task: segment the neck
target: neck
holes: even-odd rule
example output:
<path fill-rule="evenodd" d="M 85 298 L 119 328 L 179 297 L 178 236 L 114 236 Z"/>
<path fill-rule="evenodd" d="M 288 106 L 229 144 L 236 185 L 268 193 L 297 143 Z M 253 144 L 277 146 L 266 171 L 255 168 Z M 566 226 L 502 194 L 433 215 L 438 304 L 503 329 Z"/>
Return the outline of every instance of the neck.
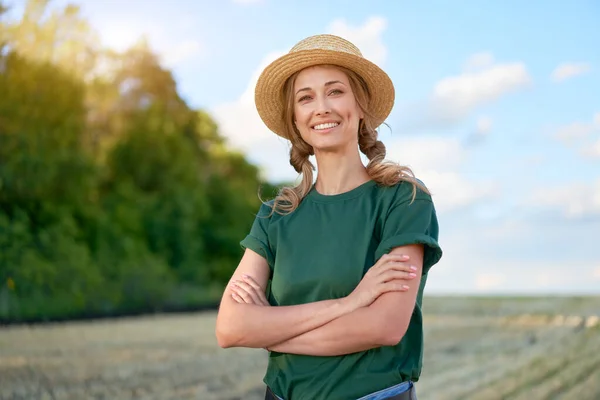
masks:
<path fill-rule="evenodd" d="M 357 149 L 349 154 L 340 155 L 339 153 L 320 152 L 315 154 L 317 164 L 318 174 L 315 186 L 317 191 L 321 194 L 326 195 L 333 195 L 343 193 L 353 189 L 370 180 L 370 176 L 367 174 L 366 169 L 361 160 Z"/>

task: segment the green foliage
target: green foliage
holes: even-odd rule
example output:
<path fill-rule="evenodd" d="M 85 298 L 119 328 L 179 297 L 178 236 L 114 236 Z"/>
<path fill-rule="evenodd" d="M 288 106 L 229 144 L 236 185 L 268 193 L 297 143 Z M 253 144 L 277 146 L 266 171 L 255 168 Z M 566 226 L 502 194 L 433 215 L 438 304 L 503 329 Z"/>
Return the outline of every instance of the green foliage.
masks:
<path fill-rule="evenodd" d="M 215 123 L 205 111 L 191 109 L 179 95 L 172 74 L 161 66 L 148 47 L 142 44 L 122 54 L 99 49 L 87 24 L 74 6 L 48 12 L 46 1 L 29 1 L 21 21 L 0 24 L 4 49 L 0 54 L 0 227 L 0 321 L 44 320 L 191 308 L 215 302 L 241 257 L 240 240 L 247 234 L 260 204 L 258 189 L 263 184 L 262 197 L 275 195 L 276 187 L 260 181 L 258 170 L 241 155 L 227 149 Z M 104 73 L 100 75 L 98 60 L 103 60 Z"/>

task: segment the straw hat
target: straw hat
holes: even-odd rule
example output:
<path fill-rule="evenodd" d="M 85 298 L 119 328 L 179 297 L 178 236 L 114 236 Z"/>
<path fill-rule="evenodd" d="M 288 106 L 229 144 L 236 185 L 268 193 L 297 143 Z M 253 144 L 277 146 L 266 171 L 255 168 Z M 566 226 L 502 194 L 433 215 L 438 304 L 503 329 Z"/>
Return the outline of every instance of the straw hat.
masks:
<path fill-rule="evenodd" d="M 367 109 L 374 117 L 374 126 L 377 127 L 383 123 L 391 111 L 394 103 L 395 93 L 393 83 L 387 74 L 376 65 L 363 57 L 359 49 L 347 40 L 334 35 L 324 34 L 309 37 L 299 42 L 285 55 L 279 58 L 267 66 L 260 75 L 255 90 L 255 102 L 259 115 L 268 128 L 280 136 L 285 137 L 285 124 L 283 120 L 284 101 L 282 93 L 286 80 L 294 73 L 308 67 L 323 64 L 338 65 L 349 69 L 357 73 L 366 83 L 371 96 L 371 101 Z"/>

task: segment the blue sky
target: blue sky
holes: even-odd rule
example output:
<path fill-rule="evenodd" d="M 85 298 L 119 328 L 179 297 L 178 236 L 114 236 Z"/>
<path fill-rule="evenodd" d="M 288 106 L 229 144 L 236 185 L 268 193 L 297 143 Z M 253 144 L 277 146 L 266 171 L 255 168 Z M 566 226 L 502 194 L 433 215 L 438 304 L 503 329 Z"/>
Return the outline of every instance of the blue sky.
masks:
<path fill-rule="evenodd" d="M 388 158 L 410 166 L 432 190 L 439 214 L 444 258 L 432 272 L 427 285 L 430 293 L 600 293 L 600 256 L 596 249 L 600 234 L 600 3 L 596 1 L 401 1 L 195 1 L 76 1 L 106 45 L 122 50 L 144 34 L 174 72 L 182 95 L 193 105 L 210 111 L 231 143 L 264 169 L 264 174 L 272 180 L 293 179 L 297 176 L 287 162 L 287 145 L 262 126 L 253 106 L 253 85 L 261 68 L 308 35 L 333 32 L 354 42 L 367 57 L 387 70 L 396 87 L 396 105 L 380 135 L 388 149 Z M 15 15 L 24 2 L 13 1 Z M 67 2 L 54 0 L 55 8 Z"/>

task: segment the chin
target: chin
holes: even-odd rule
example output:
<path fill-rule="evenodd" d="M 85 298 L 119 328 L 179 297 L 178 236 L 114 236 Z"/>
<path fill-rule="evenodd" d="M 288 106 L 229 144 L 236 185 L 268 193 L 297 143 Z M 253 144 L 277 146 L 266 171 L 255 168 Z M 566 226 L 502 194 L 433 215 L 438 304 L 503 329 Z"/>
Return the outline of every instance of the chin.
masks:
<path fill-rule="evenodd" d="M 347 148 L 348 148 L 349 143 L 348 141 L 334 140 L 315 140 L 312 145 L 315 151 L 326 152 L 340 152 Z"/>
<path fill-rule="evenodd" d="M 325 133 L 320 133 L 312 131 L 304 140 L 311 145 L 316 151 L 329 152 L 337 152 L 342 151 L 350 146 L 358 145 L 357 141 L 352 139 L 352 134 L 344 131 L 336 131 Z"/>

